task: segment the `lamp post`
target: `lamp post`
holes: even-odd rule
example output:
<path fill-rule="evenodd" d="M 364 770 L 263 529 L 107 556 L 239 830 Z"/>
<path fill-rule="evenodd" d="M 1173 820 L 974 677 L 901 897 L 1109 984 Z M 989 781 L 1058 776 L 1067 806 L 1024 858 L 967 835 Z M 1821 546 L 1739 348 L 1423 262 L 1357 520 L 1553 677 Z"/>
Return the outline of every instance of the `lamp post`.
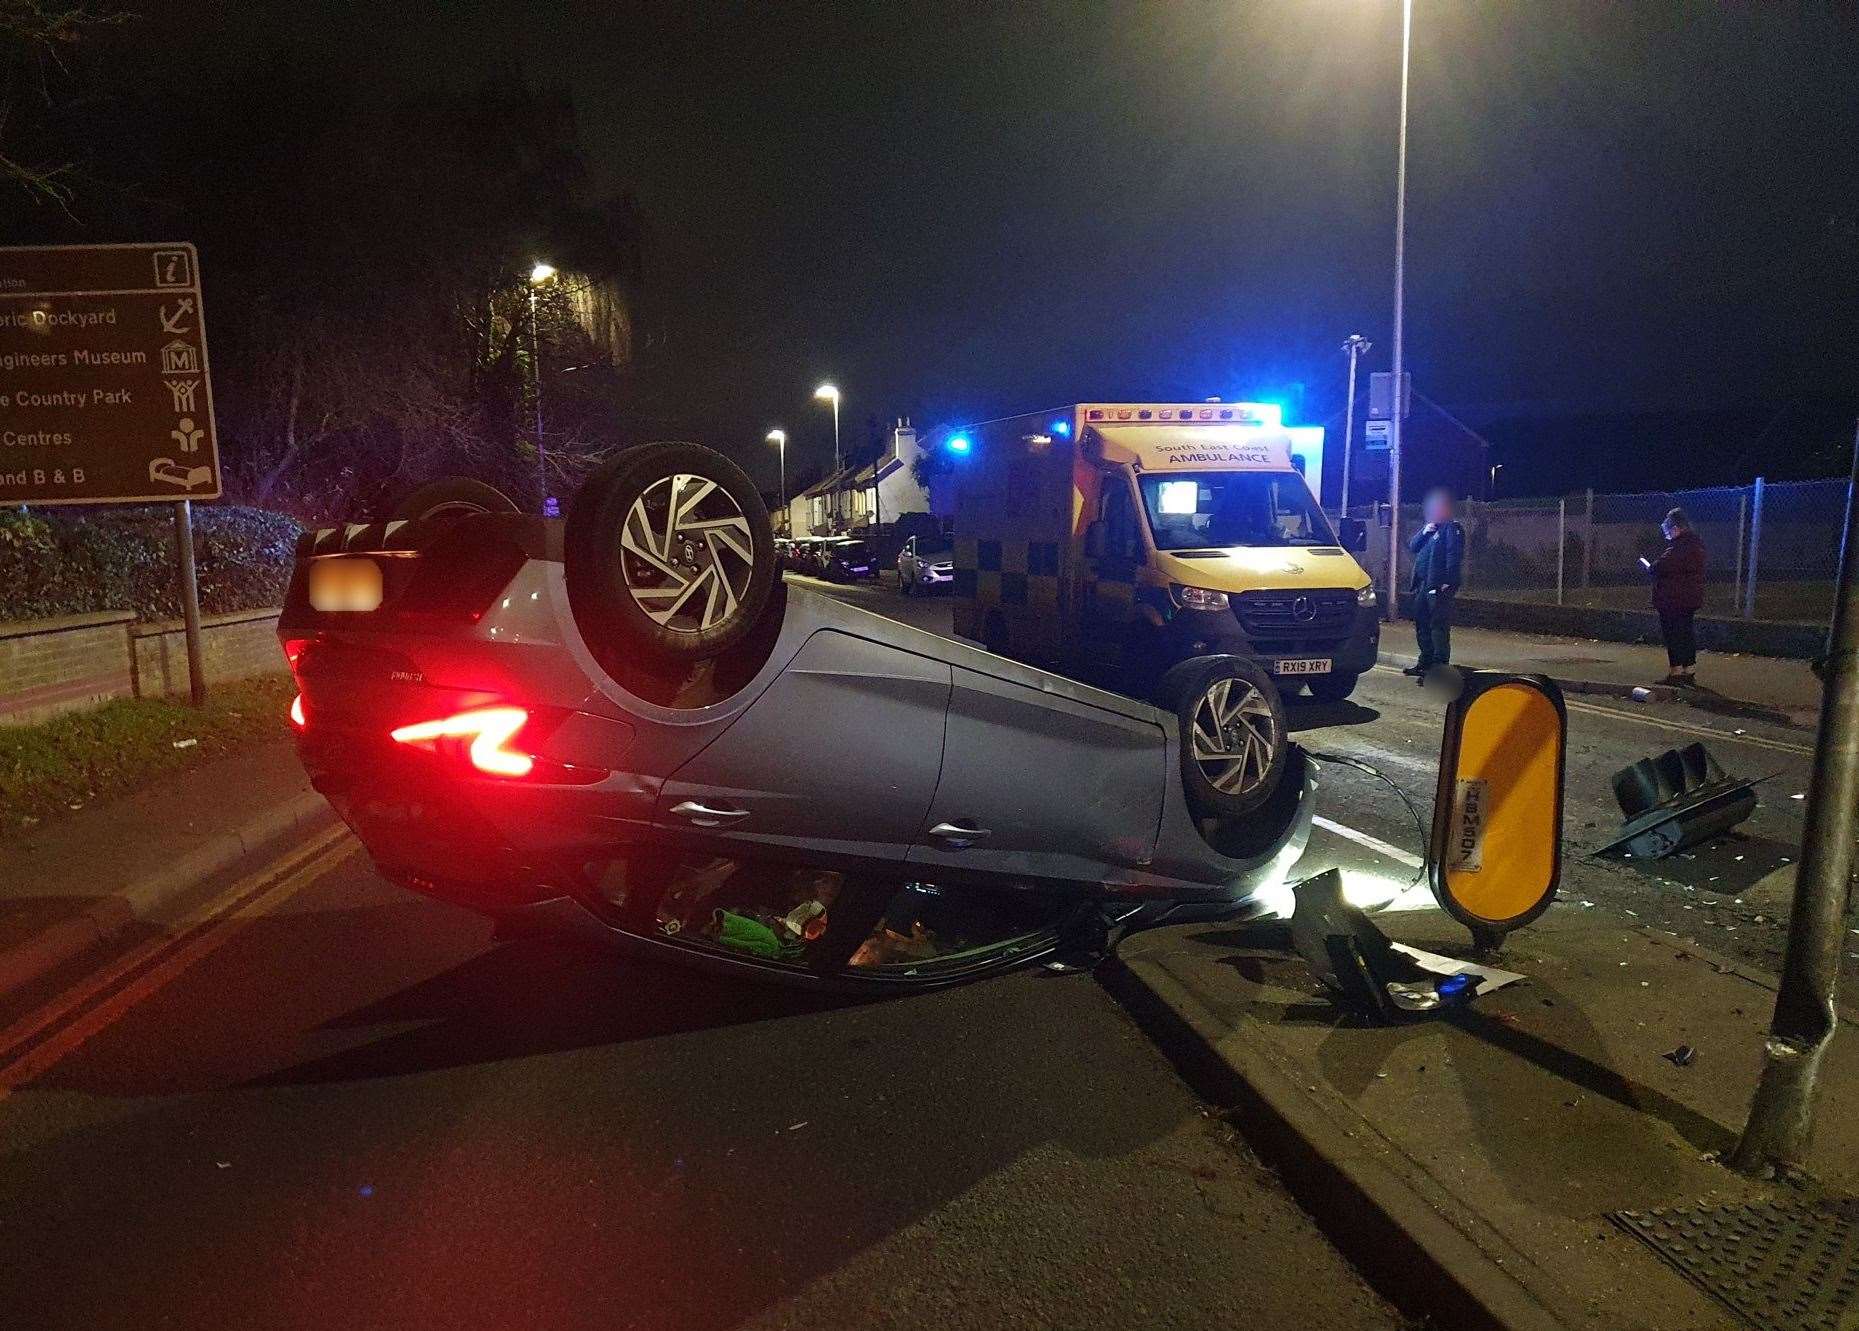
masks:
<path fill-rule="evenodd" d="M 534 425 L 540 510 L 547 515 L 549 497 L 544 446 L 542 392 L 540 378 L 541 365 L 537 291 L 540 286 L 555 276 L 557 270 L 549 263 L 538 261 L 532 268 L 529 277 L 529 298 L 532 338 L 532 377 L 534 400 Z"/>
<path fill-rule="evenodd" d="M 1372 343 L 1360 333 L 1349 335 L 1341 349 L 1349 357 L 1345 423 L 1345 443 L 1343 461 L 1340 514 L 1346 517 L 1348 512 L 1353 431 L 1353 408 L 1359 358 L 1372 348 Z"/>
<path fill-rule="evenodd" d="M 841 395 L 840 390 L 831 382 L 821 384 L 815 391 L 813 398 L 830 402 L 833 416 L 834 458 L 834 474 L 836 479 L 842 469 L 839 420 Z M 841 516 L 838 511 L 841 506 L 838 496 L 843 492 L 835 487 L 834 496 L 835 519 Z"/>
<path fill-rule="evenodd" d="M 785 483 L 785 444 L 787 436 L 783 430 L 776 428 L 769 431 L 765 437 L 766 441 L 777 445 L 779 452 L 780 479 L 779 485 L 780 505 L 785 516 L 787 509 L 787 499 Z M 784 524 L 788 521 L 784 518 Z M 791 535 L 791 523 L 789 533 Z"/>
<path fill-rule="evenodd" d="M 1392 405 L 1390 411 L 1390 509 L 1388 575 L 1386 614 L 1390 621 L 1398 617 L 1398 575 L 1400 540 L 1400 491 L 1402 432 L 1405 401 L 1404 384 L 1404 282 L 1405 206 L 1410 59 L 1413 0 L 1403 0 L 1399 117 L 1397 143 L 1397 183 L 1392 340 Z"/>

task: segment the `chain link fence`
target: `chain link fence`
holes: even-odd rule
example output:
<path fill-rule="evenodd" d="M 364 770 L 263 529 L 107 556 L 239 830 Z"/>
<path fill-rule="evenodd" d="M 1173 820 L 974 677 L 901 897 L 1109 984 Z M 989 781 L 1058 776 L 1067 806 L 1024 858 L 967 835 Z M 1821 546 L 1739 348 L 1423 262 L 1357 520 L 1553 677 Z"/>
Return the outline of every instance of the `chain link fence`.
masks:
<path fill-rule="evenodd" d="M 1467 532 L 1464 592 L 1469 596 L 1563 605 L 1645 610 L 1650 605 L 1647 573 L 1637 561 L 1654 558 L 1665 548 L 1660 523 L 1672 507 L 1684 508 L 1708 552 L 1705 614 L 1800 623 L 1824 623 L 1830 615 L 1848 487 L 1845 478 L 1615 495 L 1584 492 L 1562 498 L 1464 502 L 1457 513 Z M 1387 554 L 1386 504 L 1349 510 L 1369 523 L 1367 564 L 1379 581 L 1385 571 Z M 1405 586 L 1411 567 L 1405 541 L 1421 524 L 1420 505 L 1402 505 L 1399 585 Z"/>

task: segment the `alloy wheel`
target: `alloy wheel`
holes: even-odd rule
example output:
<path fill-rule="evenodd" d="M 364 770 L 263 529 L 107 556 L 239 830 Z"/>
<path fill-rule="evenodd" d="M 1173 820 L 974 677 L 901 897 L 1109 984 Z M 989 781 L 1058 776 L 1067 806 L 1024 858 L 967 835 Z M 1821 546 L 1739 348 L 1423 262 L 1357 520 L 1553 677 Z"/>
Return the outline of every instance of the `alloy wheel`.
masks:
<path fill-rule="evenodd" d="M 621 533 L 622 564 L 629 593 L 642 612 L 655 623 L 675 631 L 696 632 L 712 629 L 735 614 L 753 573 L 753 541 L 748 521 L 726 489 L 702 475 L 679 472 L 653 483 L 632 503 Z"/>
<path fill-rule="evenodd" d="M 1239 794 L 1251 789 L 1270 771 L 1279 741 L 1269 701 L 1247 680 L 1221 677 L 1211 682 L 1194 709 L 1191 730 L 1191 755 L 1210 785 L 1224 794 Z"/>

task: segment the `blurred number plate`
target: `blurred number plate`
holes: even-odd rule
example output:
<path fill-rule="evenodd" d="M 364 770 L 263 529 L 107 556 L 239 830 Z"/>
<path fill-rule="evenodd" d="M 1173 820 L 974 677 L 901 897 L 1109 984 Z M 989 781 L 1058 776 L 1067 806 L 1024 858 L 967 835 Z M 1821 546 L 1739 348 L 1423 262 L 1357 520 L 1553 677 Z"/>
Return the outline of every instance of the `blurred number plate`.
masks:
<path fill-rule="evenodd" d="M 1329 658 L 1312 658 L 1310 659 L 1281 659 L 1271 663 L 1271 672 L 1281 675 L 1315 675 L 1331 673 L 1332 663 Z"/>
<path fill-rule="evenodd" d="M 319 612 L 368 612 L 380 607 L 383 597 L 383 576 L 378 564 L 367 558 L 319 559 L 311 564 L 309 572 L 309 596 L 312 607 Z"/>

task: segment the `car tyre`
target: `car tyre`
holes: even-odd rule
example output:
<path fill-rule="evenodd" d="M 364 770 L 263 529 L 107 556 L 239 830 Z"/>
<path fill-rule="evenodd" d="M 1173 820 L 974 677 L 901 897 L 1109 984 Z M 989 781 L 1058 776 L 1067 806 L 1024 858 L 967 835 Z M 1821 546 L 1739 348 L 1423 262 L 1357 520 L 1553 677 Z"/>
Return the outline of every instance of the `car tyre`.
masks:
<path fill-rule="evenodd" d="M 1306 679 L 1313 697 L 1318 703 L 1333 704 L 1340 703 L 1348 699 L 1359 682 L 1359 675 L 1354 673 L 1333 673 L 1328 675 L 1312 676 Z"/>
<path fill-rule="evenodd" d="M 469 477 L 443 477 L 422 485 L 403 498 L 392 510 L 389 521 L 402 521 L 444 519 L 483 513 L 513 514 L 521 511 L 513 500 L 491 485 Z"/>
<path fill-rule="evenodd" d="M 1230 818 L 1249 814 L 1269 800 L 1284 775 L 1290 740 L 1283 702 L 1275 682 L 1258 664 L 1239 656 L 1212 657 L 1196 668 L 1170 672 L 1179 727 L 1182 775 L 1189 805 L 1199 817 Z"/>
<path fill-rule="evenodd" d="M 776 573 L 772 529 L 760 494 L 739 467 L 715 451 L 693 443 L 660 443 L 628 450 L 593 472 L 577 492 L 567 518 L 564 557 L 569 602 L 583 633 L 609 646 L 633 645 L 666 664 L 686 664 L 719 656 L 741 642 L 755 626 L 768 600 Z"/>

